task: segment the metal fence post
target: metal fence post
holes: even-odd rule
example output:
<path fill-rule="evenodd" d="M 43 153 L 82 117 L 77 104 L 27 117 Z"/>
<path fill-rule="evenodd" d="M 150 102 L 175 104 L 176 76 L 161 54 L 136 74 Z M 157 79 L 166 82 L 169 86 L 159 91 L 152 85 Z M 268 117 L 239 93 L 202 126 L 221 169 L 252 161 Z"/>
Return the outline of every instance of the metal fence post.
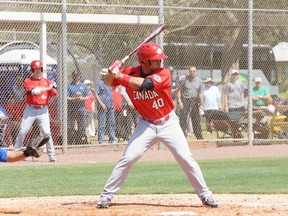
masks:
<path fill-rule="evenodd" d="M 63 154 L 67 153 L 68 146 L 67 125 L 67 60 L 66 62 L 67 54 L 67 25 L 66 14 L 67 16 L 66 7 L 66 0 L 62 0 L 62 13 L 61 34 L 61 40 L 60 44 L 61 50 L 60 56 L 61 54 L 61 63 L 60 74 L 62 86 L 62 91 L 60 92 L 62 101 L 62 128 L 63 142 L 63 146 L 62 148 Z"/>
<path fill-rule="evenodd" d="M 253 124 L 252 119 L 253 121 L 252 114 L 252 79 L 253 73 L 252 75 L 253 61 L 253 0 L 249 0 L 248 7 L 248 130 L 248 137 L 249 145 L 253 145 Z"/>

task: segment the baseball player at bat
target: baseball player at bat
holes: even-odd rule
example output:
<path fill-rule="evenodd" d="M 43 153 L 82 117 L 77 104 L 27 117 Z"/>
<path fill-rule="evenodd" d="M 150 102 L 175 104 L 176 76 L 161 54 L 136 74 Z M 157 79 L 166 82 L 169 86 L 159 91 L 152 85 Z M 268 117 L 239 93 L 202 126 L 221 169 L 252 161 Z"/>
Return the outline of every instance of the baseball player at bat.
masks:
<path fill-rule="evenodd" d="M 163 52 L 160 46 L 155 43 L 146 43 L 139 48 L 137 53 L 140 66 L 134 67 L 120 68 L 124 65 L 117 59 L 109 68 L 109 72 L 105 77 L 104 83 L 109 86 L 116 86 L 121 85 L 125 87 L 128 95 L 140 116 L 137 126 L 126 147 L 124 154 L 115 167 L 105 186 L 97 205 L 98 208 L 108 208 L 113 197 L 120 188 L 128 175 L 134 164 L 142 157 L 145 152 L 157 142 L 163 143 L 171 152 L 187 176 L 204 206 L 219 207 L 212 197 L 212 193 L 206 185 L 202 172 L 198 164 L 194 159 L 188 145 L 187 141 L 179 124 L 179 120 L 174 111 L 174 105 L 171 96 L 171 79 L 169 70 L 165 68 L 161 68 L 161 61 L 167 57 Z M 113 73 L 118 70 L 117 74 Z"/>
<path fill-rule="evenodd" d="M 14 162 L 23 160 L 28 157 L 32 156 L 37 158 L 41 156 L 42 150 L 43 149 L 39 148 L 49 141 L 49 137 L 41 137 L 39 138 L 30 140 L 27 147 L 24 151 L 9 151 L 0 147 L 0 162 Z M 4 141 L 5 133 L 7 125 L 8 116 L 6 111 L 4 108 L 0 107 L 0 144 Z"/>

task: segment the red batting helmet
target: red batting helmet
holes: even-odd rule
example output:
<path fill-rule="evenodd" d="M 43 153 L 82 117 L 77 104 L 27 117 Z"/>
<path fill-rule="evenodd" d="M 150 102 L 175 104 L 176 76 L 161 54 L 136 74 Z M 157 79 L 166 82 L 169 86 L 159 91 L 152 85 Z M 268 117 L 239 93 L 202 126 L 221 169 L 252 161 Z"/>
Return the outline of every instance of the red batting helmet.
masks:
<path fill-rule="evenodd" d="M 31 70 L 32 69 L 39 68 L 43 68 L 43 62 L 39 60 L 33 60 L 30 65 Z"/>
<path fill-rule="evenodd" d="M 147 44 L 143 44 L 138 50 L 138 54 L 137 52 L 139 63 L 145 65 L 143 66 L 148 66 L 150 65 L 148 61 L 151 60 L 161 60 L 166 58 L 168 57 L 164 54 L 162 49 L 158 44 L 154 43 L 145 43 Z"/>

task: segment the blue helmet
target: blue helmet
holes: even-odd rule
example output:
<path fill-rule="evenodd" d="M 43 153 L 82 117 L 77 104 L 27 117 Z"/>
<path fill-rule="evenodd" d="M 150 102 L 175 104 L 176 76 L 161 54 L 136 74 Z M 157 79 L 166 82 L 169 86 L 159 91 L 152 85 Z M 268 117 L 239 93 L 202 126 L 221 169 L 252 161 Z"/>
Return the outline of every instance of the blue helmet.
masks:
<path fill-rule="evenodd" d="M 4 119 L 8 118 L 6 110 L 4 108 L 0 107 L 0 119 Z"/>

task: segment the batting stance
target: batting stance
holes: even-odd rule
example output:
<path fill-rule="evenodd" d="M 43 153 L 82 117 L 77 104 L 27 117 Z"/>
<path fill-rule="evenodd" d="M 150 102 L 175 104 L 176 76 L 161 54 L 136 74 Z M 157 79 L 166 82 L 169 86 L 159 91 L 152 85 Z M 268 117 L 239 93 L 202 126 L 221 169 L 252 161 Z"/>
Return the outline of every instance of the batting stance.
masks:
<path fill-rule="evenodd" d="M 0 148 L 0 162 L 13 162 L 20 161 L 30 156 L 32 156 L 37 158 L 41 156 L 42 150 L 39 148 L 42 146 L 49 140 L 49 137 L 44 137 L 37 140 L 31 140 L 28 144 L 27 148 L 23 151 L 17 151 L 19 152 L 13 151 L 9 151 L 5 149 Z M 4 140 L 7 124 L 7 122 L 6 124 L 8 118 L 6 110 L 1 107 L 0 108 L 0 144 L 5 141 Z"/>
<path fill-rule="evenodd" d="M 48 155 L 51 162 L 55 162 L 56 160 L 54 147 L 50 129 L 50 122 L 48 108 L 48 103 L 50 98 L 58 97 L 57 87 L 55 82 L 52 82 L 47 79 L 43 77 L 43 65 L 42 61 L 38 60 L 33 60 L 30 65 L 32 74 L 32 76 L 24 80 L 24 88 L 26 92 L 26 107 L 24 111 L 19 133 L 16 139 L 15 147 L 14 145 L 15 150 L 19 150 L 22 146 L 26 136 L 32 125 L 36 121 L 40 128 L 42 135 L 49 137 L 49 141 L 46 146 Z"/>
<path fill-rule="evenodd" d="M 212 197 L 212 193 L 207 187 L 201 170 L 198 164 L 194 159 L 189 149 L 187 141 L 179 124 L 178 118 L 173 110 L 174 106 L 171 96 L 171 79 L 169 70 L 161 67 L 161 60 L 167 58 L 158 44 L 152 43 L 146 43 L 139 48 L 137 53 L 140 66 L 124 68 L 117 73 L 123 65 L 118 59 L 109 67 L 109 72 L 105 77 L 105 84 L 109 86 L 115 86 L 120 85 L 124 86 L 135 108 L 138 112 L 140 116 L 138 124 L 127 145 L 124 153 L 122 157 L 115 167 L 105 186 L 97 205 L 98 208 L 108 208 L 112 198 L 121 187 L 133 166 L 151 146 L 157 142 L 162 142 L 171 152 L 187 176 L 191 184 L 204 205 L 212 207 L 219 207 Z"/>

